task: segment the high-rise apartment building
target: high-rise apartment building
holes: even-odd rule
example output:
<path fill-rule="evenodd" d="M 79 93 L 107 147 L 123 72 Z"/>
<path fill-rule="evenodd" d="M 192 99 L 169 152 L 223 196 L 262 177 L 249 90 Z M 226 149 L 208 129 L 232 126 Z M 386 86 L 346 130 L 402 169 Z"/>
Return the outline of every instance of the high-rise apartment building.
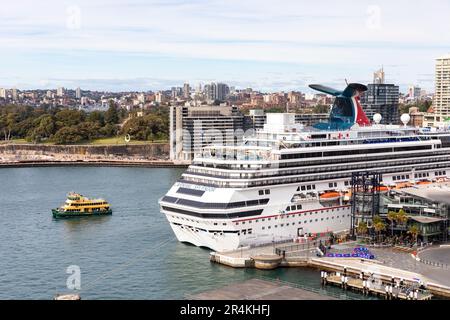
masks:
<path fill-rule="evenodd" d="M 227 98 L 226 97 L 230 92 L 229 86 L 227 84 L 221 83 L 217 83 L 213 82 L 204 86 L 204 93 L 206 97 L 207 100 L 214 101 L 214 100 L 223 101 Z"/>
<path fill-rule="evenodd" d="M 232 145 L 241 142 L 243 133 L 243 116 L 238 110 L 237 106 L 201 106 L 170 106 L 170 156 L 171 160 L 182 162 L 190 162 L 194 157 L 195 152 L 199 151 L 203 147 L 212 143 L 226 145 Z"/>
<path fill-rule="evenodd" d="M 368 89 L 361 97 L 361 104 L 365 112 L 369 119 L 372 119 L 373 115 L 377 113 L 381 114 L 382 117 L 381 124 L 395 124 L 399 123 L 399 99 L 400 95 L 399 91 L 399 87 L 393 84 L 385 84 L 385 74 L 383 68 L 374 73 L 373 82 L 372 84 L 368 84 Z"/>
<path fill-rule="evenodd" d="M 81 91 L 80 87 L 77 87 L 76 90 L 76 99 L 81 99 Z"/>
<path fill-rule="evenodd" d="M 185 99 L 189 99 L 190 95 L 190 87 L 189 83 L 185 83 L 183 87 L 183 98 Z"/>
<path fill-rule="evenodd" d="M 57 90 L 57 96 L 61 97 L 64 96 L 65 92 L 65 91 L 64 87 L 58 87 Z"/>
<path fill-rule="evenodd" d="M 435 76 L 435 92 L 433 104 L 433 108 L 435 113 L 441 115 L 450 116 L 450 54 L 436 59 Z"/>

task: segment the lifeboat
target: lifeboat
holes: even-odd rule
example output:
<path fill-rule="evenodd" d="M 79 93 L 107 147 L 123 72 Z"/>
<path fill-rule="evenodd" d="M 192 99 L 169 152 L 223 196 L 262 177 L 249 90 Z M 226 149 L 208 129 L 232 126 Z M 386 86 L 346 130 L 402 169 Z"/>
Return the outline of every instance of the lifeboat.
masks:
<path fill-rule="evenodd" d="M 424 181 L 419 181 L 415 184 L 420 185 L 425 185 L 430 184 L 433 182 L 426 180 L 422 180 Z"/>
<path fill-rule="evenodd" d="M 339 199 L 341 195 L 340 194 L 339 192 L 333 191 L 329 191 L 324 193 L 319 197 L 321 201 L 334 201 Z"/>
<path fill-rule="evenodd" d="M 380 186 L 376 188 L 376 192 L 377 191 L 381 193 L 385 193 L 389 191 L 390 189 L 386 186 Z"/>
<path fill-rule="evenodd" d="M 395 189 L 400 189 L 410 187 L 412 186 L 412 184 L 408 182 L 404 182 L 396 184 Z"/>

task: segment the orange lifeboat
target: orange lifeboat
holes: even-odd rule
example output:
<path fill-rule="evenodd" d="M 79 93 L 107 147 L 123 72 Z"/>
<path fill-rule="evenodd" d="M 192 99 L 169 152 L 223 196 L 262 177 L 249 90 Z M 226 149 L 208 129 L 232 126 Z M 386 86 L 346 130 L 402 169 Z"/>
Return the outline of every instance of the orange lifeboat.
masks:
<path fill-rule="evenodd" d="M 376 188 L 376 191 L 383 193 L 388 192 L 390 189 L 386 186 L 380 186 Z"/>
<path fill-rule="evenodd" d="M 400 183 L 396 184 L 395 189 L 400 189 L 410 187 L 412 186 L 412 184 L 408 182 L 402 182 L 404 183 Z"/>
<path fill-rule="evenodd" d="M 334 201 L 339 199 L 341 195 L 340 194 L 339 192 L 333 191 L 329 191 L 324 193 L 318 198 L 323 201 Z"/>
<path fill-rule="evenodd" d="M 431 184 L 431 181 L 425 180 L 421 181 L 419 181 L 415 184 L 421 185 L 424 185 Z"/>

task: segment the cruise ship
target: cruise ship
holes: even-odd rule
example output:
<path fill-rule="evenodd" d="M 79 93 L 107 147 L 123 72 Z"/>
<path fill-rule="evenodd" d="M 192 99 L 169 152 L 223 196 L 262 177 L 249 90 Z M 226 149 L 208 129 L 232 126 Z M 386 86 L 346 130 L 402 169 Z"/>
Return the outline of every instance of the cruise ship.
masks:
<path fill-rule="evenodd" d="M 320 233 L 347 233 L 351 226 L 350 183 L 353 172 L 371 170 L 382 174 L 383 189 L 396 188 L 446 179 L 450 173 L 450 134 L 430 132 L 407 126 L 409 115 L 402 115 L 403 125 L 381 125 L 381 115 L 376 114 L 372 122 L 367 118 L 360 104 L 359 97 L 368 88 L 364 85 L 351 83 L 342 91 L 319 85 L 309 85 L 313 89 L 335 96 L 328 121 L 307 128 L 295 123 L 293 113 L 268 114 L 264 128 L 249 136 L 239 145 L 229 146 L 209 145 L 196 154 L 192 163 L 182 176 L 160 200 L 160 206 L 178 240 L 221 252 L 245 246 L 289 240 Z"/>

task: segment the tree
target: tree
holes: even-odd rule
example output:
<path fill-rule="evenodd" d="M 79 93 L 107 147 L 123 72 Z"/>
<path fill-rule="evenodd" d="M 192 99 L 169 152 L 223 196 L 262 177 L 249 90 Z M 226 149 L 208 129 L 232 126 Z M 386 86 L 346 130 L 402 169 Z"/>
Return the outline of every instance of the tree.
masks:
<path fill-rule="evenodd" d="M 417 243 L 417 239 L 419 234 L 420 234 L 420 229 L 418 225 L 416 224 L 414 224 L 409 227 L 408 234 L 409 234 L 413 237 L 414 241 L 414 243 Z"/>
<path fill-rule="evenodd" d="M 394 211 L 389 211 L 387 215 L 387 219 L 390 221 L 391 227 L 391 236 L 393 236 L 394 221 L 396 221 L 398 213 Z"/>
<path fill-rule="evenodd" d="M 403 225 L 408 221 L 408 217 L 406 213 L 403 209 L 400 209 L 397 215 L 396 216 L 396 222 L 401 225 Z"/>
<path fill-rule="evenodd" d="M 359 235 L 363 235 L 367 234 L 368 228 L 367 229 L 367 225 L 364 221 L 360 221 L 358 224 L 357 228 L 357 232 Z"/>
<path fill-rule="evenodd" d="M 381 217 L 379 217 L 378 215 L 374 217 L 373 222 L 374 229 L 375 231 L 378 235 L 378 241 L 380 241 L 381 236 L 381 232 L 385 230 L 386 226 L 384 222 L 382 221 Z"/>
<path fill-rule="evenodd" d="M 112 100 L 110 100 L 109 107 L 104 116 L 105 122 L 108 124 L 117 124 L 119 121 L 119 115 L 117 107 L 114 101 Z"/>
<path fill-rule="evenodd" d="M 329 113 L 330 109 L 331 108 L 327 105 L 319 105 L 321 104 L 314 106 L 313 111 L 315 113 Z"/>
<path fill-rule="evenodd" d="M 60 129 L 55 133 L 54 138 L 55 143 L 60 144 L 70 144 L 82 142 L 84 138 L 81 133 L 80 135 L 79 129 L 75 126 L 70 126 L 72 127 L 64 127 Z"/>

